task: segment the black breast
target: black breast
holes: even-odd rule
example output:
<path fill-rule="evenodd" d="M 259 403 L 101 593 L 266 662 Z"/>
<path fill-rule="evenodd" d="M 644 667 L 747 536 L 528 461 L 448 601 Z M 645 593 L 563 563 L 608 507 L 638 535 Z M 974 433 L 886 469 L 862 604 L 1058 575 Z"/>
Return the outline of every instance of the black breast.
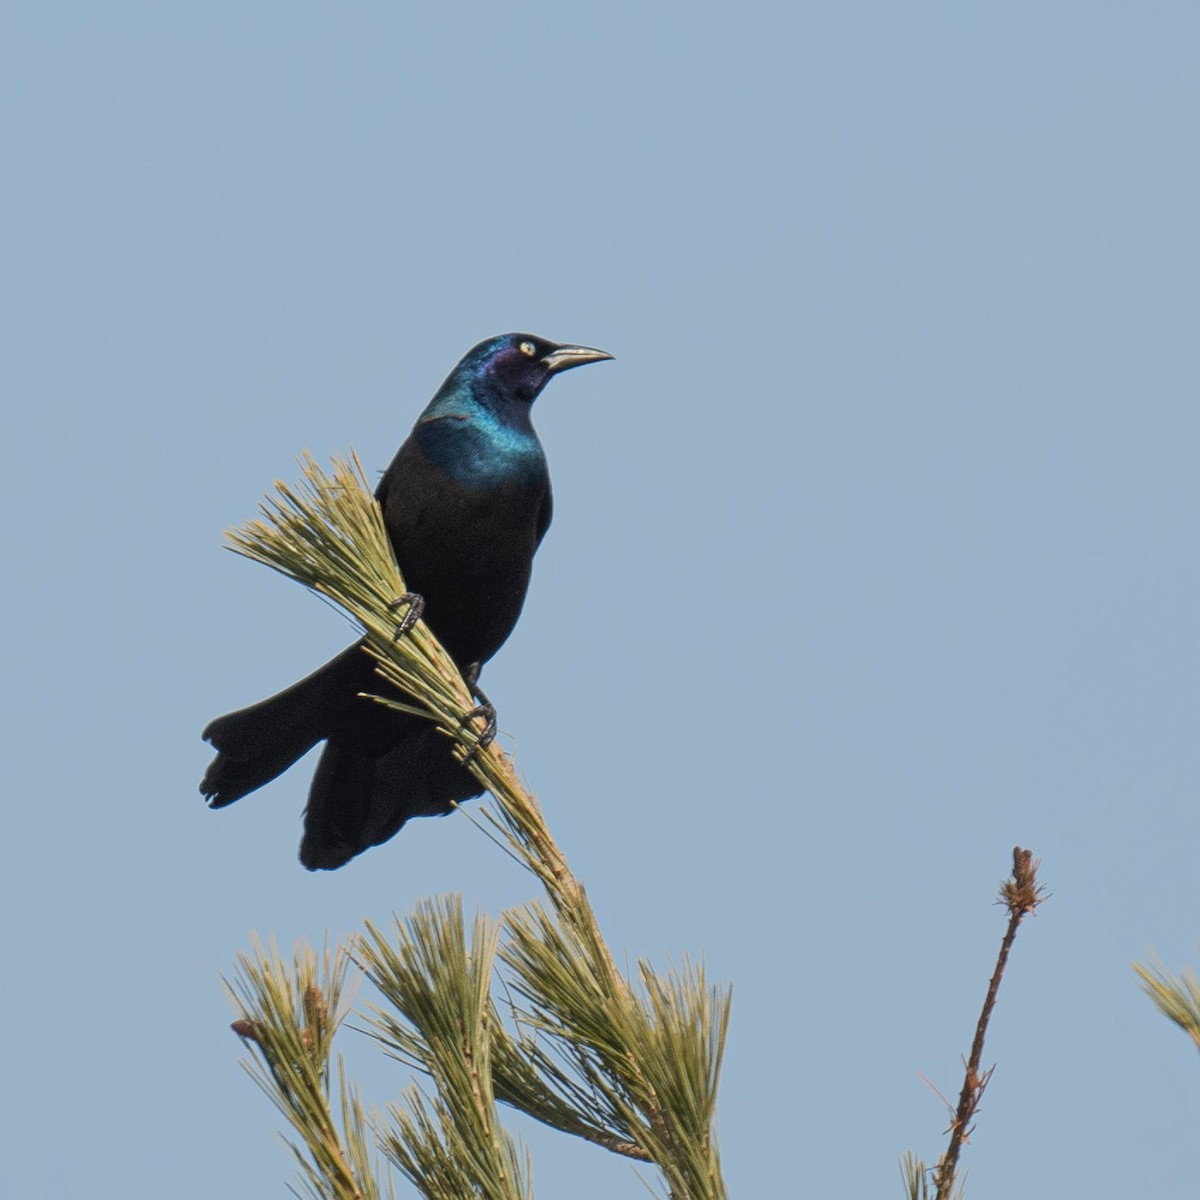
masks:
<path fill-rule="evenodd" d="M 521 612 L 530 577 L 532 560 L 548 520 L 550 497 L 549 477 L 513 479 L 478 488 L 467 487 L 430 464 L 410 438 L 386 472 L 377 493 L 393 548 L 408 588 L 426 598 L 425 620 L 461 668 L 491 658 L 509 636 Z"/>

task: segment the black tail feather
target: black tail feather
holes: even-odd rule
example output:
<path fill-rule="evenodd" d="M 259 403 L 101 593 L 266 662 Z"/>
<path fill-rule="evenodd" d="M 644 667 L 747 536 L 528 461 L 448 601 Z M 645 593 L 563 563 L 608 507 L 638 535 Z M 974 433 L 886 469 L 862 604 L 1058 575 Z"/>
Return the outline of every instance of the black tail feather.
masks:
<path fill-rule="evenodd" d="M 449 740 L 427 721 L 395 713 L 404 730 L 385 754 L 372 755 L 353 745 L 331 739 L 323 751 L 314 779 L 305 813 L 305 831 L 300 850 L 300 862 L 310 870 L 338 868 L 363 851 L 388 840 L 413 816 L 446 815 L 456 803 L 478 796 L 483 790 L 470 772 L 453 758 Z"/>
<path fill-rule="evenodd" d="M 212 808 L 229 805 L 274 778 L 330 733 L 331 726 L 357 691 L 371 688 L 372 663 L 359 644 L 350 648 L 293 686 L 259 703 L 214 719 L 202 735 L 219 750 L 199 786 Z"/>
<path fill-rule="evenodd" d="M 383 686 L 361 644 L 351 647 L 295 685 L 259 703 L 214 719 L 203 733 L 218 751 L 199 787 L 213 809 L 227 806 L 276 777 L 319 741 L 327 740 L 309 794 L 300 859 L 309 870 L 335 869 L 368 848 L 390 839 L 410 817 L 447 814 L 455 803 L 477 796 L 482 790 L 470 772 L 453 758 L 449 740 L 428 721 L 389 709 L 370 700 L 354 700 L 359 693 L 378 693 Z"/>

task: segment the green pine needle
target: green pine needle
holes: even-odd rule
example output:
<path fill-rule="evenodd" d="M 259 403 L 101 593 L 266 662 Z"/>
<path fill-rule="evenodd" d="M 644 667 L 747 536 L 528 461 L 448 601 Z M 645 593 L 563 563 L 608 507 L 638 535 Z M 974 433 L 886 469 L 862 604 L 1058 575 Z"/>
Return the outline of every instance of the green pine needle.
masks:
<path fill-rule="evenodd" d="M 1159 960 L 1152 956 L 1150 964 L 1133 963 L 1133 968 L 1140 978 L 1142 989 L 1164 1015 L 1186 1032 L 1196 1046 L 1200 1049 L 1200 980 L 1191 968 L 1186 968 L 1177 976 L 1173 976 Z"/>

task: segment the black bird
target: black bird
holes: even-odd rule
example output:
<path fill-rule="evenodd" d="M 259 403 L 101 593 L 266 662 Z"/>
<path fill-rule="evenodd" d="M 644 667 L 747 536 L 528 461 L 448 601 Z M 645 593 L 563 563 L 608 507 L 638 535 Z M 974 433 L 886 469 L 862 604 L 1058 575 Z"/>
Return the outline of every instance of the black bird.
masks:
<path fill-rule="evenodd" d="M 480 343 L 451 371 L 383 475 L 376 492 L 396 557 L 409 589 L 425 599 L 424 618 L 474 688 L 480 669 L 509 637 L 524 603 L 534 554 L 551 520 L 551 489 L 545 455 L 531 422 L 531 405 L 552 376 L 575 366 L 612 358 L 607 352 L 514 332 Z M 441 814 L 482 791 L 470 773 L 452 757 L 447 739 L 428 721 L 392 710 L 358 695 L 384 687 L 360 642 L 286 690 L 253 706 L 214 719 L 202 734 L 218 751 L 199 788 L 213 808 L 225 807 L 271 780 L 322 739 L 326 742 L 310 789 L 299 861 L 310 870 L 338 868 L 359 853 L 392 837 L 410 817 Z"/>

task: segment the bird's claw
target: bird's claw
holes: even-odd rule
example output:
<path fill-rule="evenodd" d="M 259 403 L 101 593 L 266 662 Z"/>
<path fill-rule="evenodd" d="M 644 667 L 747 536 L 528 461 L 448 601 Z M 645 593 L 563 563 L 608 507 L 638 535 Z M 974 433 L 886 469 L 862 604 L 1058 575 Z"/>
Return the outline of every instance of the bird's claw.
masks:
<path fill-rule="evenodd" d="M 465 761 L 469 763 L 474 758 L 494 741 L 498 728 L 495 708 L 489 704 L 477 706 L 464 715 L 461 723 L 464 727 L 472 721 L 478 718 L 483 718 L 485 722 L 484 728 L 479 734 L 466 755 Z"/>
<path fill-rule="evenodd" d="M 397 624 L 391 641 L 395 642 L 411 630 L 422 617 L 425 607 L 425 600 L 420 594 L 412 592 L 406 592 L 388 604 L 388 609 L 393 612 L 402 606 L 407 604 L 407 610 Z"/>
<path fill-rule="evenodd" d="M 487 748 L 495 738 L 498 730 L 496 709 L 477 683 L 482 663 L 472 663 L 463 675 L 477 704 L 462 717 L 461 726 L 465 728 L 469 723 L 477 719 L 484 719 L 484 726 L 464 760 L 469 763 L 479 752 Z"/>

